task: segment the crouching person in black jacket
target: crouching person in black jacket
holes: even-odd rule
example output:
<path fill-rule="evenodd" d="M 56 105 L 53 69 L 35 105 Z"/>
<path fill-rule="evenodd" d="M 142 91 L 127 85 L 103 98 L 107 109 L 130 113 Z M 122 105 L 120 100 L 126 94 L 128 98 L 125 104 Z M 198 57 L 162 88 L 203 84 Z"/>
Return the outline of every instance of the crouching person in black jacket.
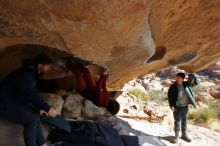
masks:
<path fill-rule="evenodd" d="M 38 110 L 50 117 L 55 117 L 58 113 L 52 108 L 38 95 L 36 87 L 37 87 L 37 82 L 39 75 L 47 72 L 51 69 L 51 65 L 52 61 L 47 55 L 42 53 L 36 57 L 33 61 L 28 60 L 24 63 L 22 67 L 14 71 L 7 76 L 0 84 L 0 117 L 21 125 L 23 125 L 24 129 L 23 133 L 24 135 L 25 146 L 47 146 L 45 139 L 43 135 L 40 123 L 39 114 L 33 110 L 33 107 Z"/>
<path fill-rule="evenodd" d="M 174 117 L 175 122 L 174 125 L 175 136 L 174 143 L 177 143 L 179 139 L 180 125 L 181 123 L 182 136 L 181 138 L 188 142 L 191 142 L 191 140 L 187 134 L 187 126 L 188 108 L 188 104 L 192 104 L 195 108 L 195 101 L 194 94 L 191 87 L 191 84 L 188 83 L 190 82 L 184 81 L 185 75 L 184 73 L 178 73 L 176 76 L 176 82 L 170 86 L 169 90 L 168 91 L 168 97 L 170 108 L 172 109 Z"/>

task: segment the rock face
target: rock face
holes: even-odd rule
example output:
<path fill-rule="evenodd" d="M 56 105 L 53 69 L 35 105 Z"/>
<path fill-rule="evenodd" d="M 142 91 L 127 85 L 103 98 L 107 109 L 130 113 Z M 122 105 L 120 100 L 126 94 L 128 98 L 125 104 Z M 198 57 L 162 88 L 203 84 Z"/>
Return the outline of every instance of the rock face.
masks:
<path fill-rule="evenodd" d="M 81 117 L 82 113 L 81 115 L 82 111 L 82 107 L 85 100 L 83 97 L 78 94 L 70 94 L 65 100 L 63 107 L 63 112 L 62 110 L 63 115 L 67 118 L 77 118 Z"/>
<path fill-rule="evenodd" d="M 73 119 L 80 119 L 84 118 L 87 119 L 91 119 L 104 116 L 109 116 L 108 112 L 107 112 L 106 108 L 98 107 L 91 102 L 92 101 L 87 100 L 80 95 L 78 94 L 70 94 L 65 100 L 62 111 L 62 115 L 66 118 Z"/>
<path fill-rule="evenodd" d="M 20 126 L 12 123 L 5 120 L 0 119 L 2 120 L 0 121 L 1 135 L 1 140 L 0 142 L 2 146 L 16 146 L 14 145 L 20 146 L 24 145 L 23 134 L 23 128 Z M 13 136 L 13 141 L 12 139 Z"/>
<path fill-rule="evenodd" d="M 0 141 L 0 145 L 3 146 L 24 146 L 23 133 L 23 127 L 8 121 L 3 119 L 0 119 L 0 129 L 1 129 L 0 134 L 1 138 Z M 45 137 L 47 137 L 49 135 L 49 131 L 51 130 L 48 126 L 48 125 L 43 124 L 42 127 L 43 132 Z"/>
<path fill-rule="evenodd" d="M 220 59 L 220 52 L 219 50 L 220 42 L 219 38 L 220 34 L 220 0 L 197 0 L 193 1 L 179 0 L 165 0 L 161 1 L 147 0 L 122 0 L 118 1 L 112 0 L 96 0 L 92 1 L 88 0 L 78 0 L 74 1 L 66 0 L 23 0 L 21 3 L 20 0 L 2 0 L 0 3 L 0 62 L 6 61 L 13 57 L 15 59 L 24 56 L 29 56 L 33 55 L 33 47 L 28 49 L 20 49 L 16 47 L 15 52 L 7 55 L 10 50 L 6 47 L 18 44 L 39 44 L 45 46 L 53 47 L 51 56 L 54 50 L 61 50 L 85 60 L 91 61 L 99 66 L 105 67 L 110 70 L 110 82 L 109 87 L 116 88 L 136 76 L 148 73 L 169 66 L 180 66 L 185 69 L 194 71 L 199 70 L 215 62 Z M 0 66 L 6 73 L 9 69 L 3 62 Z M 46 51 L 46 49 L 41 49 L 41 51 Z M 11 62 L 12 67 L 15 64 Z"/>
<path fill-rule="evenodd" d="M 105 116 L 109 116 L 111 115 L 107 112 L 106 108 L 104 108 L 98 107 L 91 102 L 92 101 L 86 100 L 84 104 L 84 106 L 82 112 L 83 115 L 82 116 L 86 118 L 98 118 L 103 116 L 107 117 Z"/>
<path fill-rule="evenodd" d="M 220 99 L 220 92 L 211 92 L 211 94 L 210 92 L 211 96 L 217 99 Z"/>
<path fill-rule="evenodd" d="M 45 101 L 46 102 L 51 106 L 57 111 L 60 116 L 61 112 L 63 105 L 64 101 L 61 96 L 55 94 L 47 93 L 40 93 L 40 94 Z"/>

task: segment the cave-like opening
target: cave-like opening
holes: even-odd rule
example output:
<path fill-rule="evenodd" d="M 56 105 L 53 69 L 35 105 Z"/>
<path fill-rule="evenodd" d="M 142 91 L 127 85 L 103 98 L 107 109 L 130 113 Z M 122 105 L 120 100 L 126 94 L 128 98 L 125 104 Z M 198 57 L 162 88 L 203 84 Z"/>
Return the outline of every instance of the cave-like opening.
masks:
<path fill-rule="evenodd" d="M 14 45 L 3 48 L 0 49 L 0 80 L 1 80 L 8 74 L 14 70 L 20 67 L 21 65 L 22 60 L 27 58 L 31 59 L 35 58 L 38 54 L 43 53 L 44 53 L 50 56 L 54 61 L 54 62 L 58 62 L 63 58 L 71 58 L 71 60 L 75 61 L 86 64 L 86 65 L 91 71 L 94 76 L 94 77 L 98 77 L 99 74 L 102 69 L 103 68 L 91 62 L 77 57 L 74 55 L 67 52 L 63 51 L 60 49 L 46 46 L 37 44 L 17 44 L 15 45 Z M 52 71 L 46 75 L 45 76 L 43 80 L 41 80 L 44 88 L 45 88 L 44 91 L 53 92 L 57 89 L 72 90 L 75 88 L 75 79 L 74 75 L 69 72 L 64 71 L 63 68 L 59 67 L 58 65 L 54 65 Z"/>

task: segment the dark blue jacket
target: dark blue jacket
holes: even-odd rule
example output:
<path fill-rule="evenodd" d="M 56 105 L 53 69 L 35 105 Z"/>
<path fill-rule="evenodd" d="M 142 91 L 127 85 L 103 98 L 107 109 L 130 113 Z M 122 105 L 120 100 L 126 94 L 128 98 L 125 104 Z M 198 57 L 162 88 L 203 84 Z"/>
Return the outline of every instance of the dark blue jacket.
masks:
<path fill-rule="evenodd" d="M 39 110 L 42 110 L 49 111 L 50 107 L 39 95 L 37 92 L 37 89 L 38 75 L 34 67 L 30 66 L 26 66 L 18 69 L 9 74 L 0 84 L 0 108 L 9 108 L 11 107 L 19 110 L 20 109 L 24 109 L 28 107 L 30 103 L 31 104 L 36 108 Z"/>

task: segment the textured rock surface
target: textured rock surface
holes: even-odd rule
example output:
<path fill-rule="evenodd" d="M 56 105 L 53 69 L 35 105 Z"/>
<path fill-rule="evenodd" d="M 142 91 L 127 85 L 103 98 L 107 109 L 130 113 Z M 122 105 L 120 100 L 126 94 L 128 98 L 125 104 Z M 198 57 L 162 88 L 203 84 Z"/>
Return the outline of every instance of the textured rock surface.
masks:
<path fill-rule="evenodd" d="M 64 102 L 62 113 L 64 117 L 72 119 L 73 118 L 77 118 L 81 117 L 82 109 L 83 104 L 85 99 L 80 95 L 78 94 L 71 94 L 67 96 Z"/>
<path fill-rule="evenodd" d="M 0 136 L 1 134 L 0 144 L 3 146 L 16 146 L 14 145 L 20 146 L 24 145 L 23 136 L 23 128 L 20 126 L 12 123 L 5 120 L 2 120 L 1 118 L 0 124 L 1 132 Z M 13 137 L 13 141 L 12 139 Z"/>
<path fill-rule="evenodd" d="M 217 99 L 220 99 L 220 92 L 211 92 L 211 94 L 210 92 L 211 96 Z"/>
<path fill-rule="evenodd" d="M 109 116 L 111 115 L 107 112 L 106 108 L 98 107 L 91 102 L 92 101 L 86 100 L 85 101 L 84 106 L 82 110 L 82 117 L 89 118 L 96 118 L 105 116 Z"/>
<path fill-rule="evenodd" d="M 0 130 L 1 128 L 0 133 L 0 146 L 24 146 L 23 133 L 23 127 L 13 123 L 6 120 L 0 119 Z M 49 133 L 50 129 L 48 126 L 48 125 L 43 124 L 42 129 L 45 137 L 47 137 Z"/>
<path fill-rule="evenodd" d="M 63 106 L 64 101 L 61 96 L 55 94 L 47 93 L 40 93 L 40 94 L 45 101 L 57 111 L 59 115 L 61 115 L 61 111 Z"/>
<path fill-rule="evenodd" d="M 78 94 L 70 94 L 65 100 L 62 111 L 63 116 L 70 119 L 85 118 L 85 119 L 90 118 L 95 118 L 105 116 L 109 116 L 109 115 L 106 109 L 101 107 L 98 107 L 91 102 L 92 101 L 87 100 L 80 95 Z"/>
<path fill-rule="evenodd" d="M 3 49 L 7 46 L 18 44 L 39 44 L 56 48 L 67 52 L 83 59 L 91 61 L 100 66 L 108 68 L 111 76 L 109 87 L 116 88 L 136 76 L 148 73 L 169 66 L 180 66 L 185 69 L 194 71 L 204 68 L 220 59 L 220 53 L 219 49 L 220 43 L 220 10 L 220 0 L 196 0 L 192 1 L 182 0 L 165 0 L 161 1 L 147 0 L 122 0 L 118 1 L 112 0 L 78 0 L 74 1 L 66 0 L 22 0 L 0 0 L 0 53 L 4 54 L 7 49 Z M 23 50 L 17 50 L 17 53 L 13 53 L 5 59 L 8 59 L 27 53 Z"/>

